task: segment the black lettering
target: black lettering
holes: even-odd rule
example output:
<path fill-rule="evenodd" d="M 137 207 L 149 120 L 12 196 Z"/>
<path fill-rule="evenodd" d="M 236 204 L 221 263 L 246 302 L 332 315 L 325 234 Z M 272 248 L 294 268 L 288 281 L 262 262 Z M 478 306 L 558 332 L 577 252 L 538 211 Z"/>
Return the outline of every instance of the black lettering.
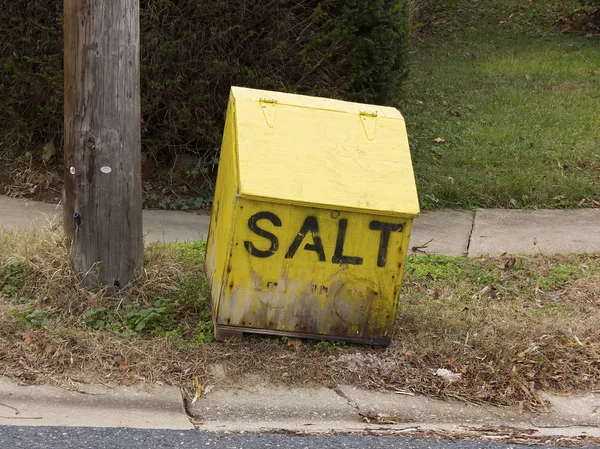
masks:
<path fill-rule="evenodd" d="M 317 218 L 314 216 L 308 216 L 305 220 L 295 239 L 290 246 L 285 256 L 286 260 L 293 258 L 307 234 L 310 233 L 312 237 L 314 244 L 307 243 L 304 247 L 305 250 L 310 251 L 315 251 L 319 257 L 319 261 L 325 261 L 326 259 L 318 225 Z"/>
<path fill-rule="evenodd" d="M 385 223 L 378 221 L 372 221 L 369 226 L 371 230 L 381 231 L 377 262 L 377 267 L 385 267 L 387 260 L 388 247 L 390 238 L 391 232 L 402 232 L 403 228 L 402 224 L 389 223 Z"/>
<path fill-rule="evenodd" d="M 334 255 L 332 258 L 332 263 L 339 264 L 363 265 L 363 260 L 361 257 L 351 256 L 347 256 L 343 255 L 343 250 L 344 246 L 347 227 L 348 219 L 340 219 L 338 222 L 338 231 L 336 241 L 336 245 Z"/>
<path fill-rule="evenodd" d="M 269 220 L 275 227 L 281 227 L 282 223 L 278 216 L 270 212 L 258 212 L 249 218 L 248 223 L 248 228 L 256 234 L 270 241 L 271 245 L 269 249 L 265 250 L 258 250 L 251 241 L 244 241 L 244 245 L 247 251 L 253 256 L 261 258 L 266 258 L 272 256 L 279 248 L 279 241 L 275 235 L 259 227 L 257 223 L 259 220 L 264 219 Z"/>

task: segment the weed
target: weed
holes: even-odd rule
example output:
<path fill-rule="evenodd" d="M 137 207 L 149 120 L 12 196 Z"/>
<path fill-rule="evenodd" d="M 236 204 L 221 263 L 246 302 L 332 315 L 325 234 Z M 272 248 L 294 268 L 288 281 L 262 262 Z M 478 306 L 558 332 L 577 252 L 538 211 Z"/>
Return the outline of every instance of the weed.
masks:
<path fill-rule="evenodd" d="M 197 342 L 202 344 L 207 343 L 214 341 L 214 328 L 213 323 L 211 319 L 205 320 L 199 323 L 194 336 L 193 341 Z"/>
<path fill-rule="evenodd" d="M 53 308 L 46 310 L 28 308 L 24 309 L 13 309 L 10 311 L 19 327 L 32 327 L 47 328 L 50 323 L 50 318 L 57 313 L 57 309 Z"/>
<path fill-rule="evenodd" d="M 313 342 L 314 344 L 314 348 L 318 350 L 322 350 L 329 351 L 334 350 L 340 348 L 347 347 L 349 343 L 343 342 L 332 341 L 324 340 L 320 340 L 322 341 Z"/>
<path fill-rule="evenodd" d="M 173 304 L 167 300 L 160 298 L 155 301 L 153 306 L 141 310 L 137 304 L 132 304 L 127 306 L 123 319 L 124 324 L 130 329 L 136 332 L 151 331 L 157 333 L 162 333 L 173 329 L 173 317 L 177 312 Z"/>
<path fill-rule="evenodd" d="M 1 266 L 0 271 L 0 283 L 2 286 L 2 292 L 9 296 L 14 296 L 20 291 L 24 284 L 25 278 L 22 262 L 16 261 L 11 261 Z"/>
<path fill-rule="evenodd" d="M 188 263 L 200 265 L 204 263 L 205 252 L 206 248 L 206 241 L 200 241 L 196 242 L 182 244 L 178 243 L 172 244 L 170 246 L 180 259 Z"/>
<path fill-rule="evenodd" d="M 56 336 L 57 335 L 61 337 L 65 337 L 71 339 L 75 339 L 78 335 L 78 333 L 76 329 L 63 327 L 59 327 L 55 329 Z"/>
<path fill-rule="evenodd" d="M 107 307 L 99 307 L 88 311 L 84 313 L 82 317 L 86 325 L 94 329 L 106 329 L 110 327 L 110 323 L 109 310 Z"/>
<path fill-rule="evenodd" d="M 122 315 L 116 310 L 110 309 L 107 307 L 100 307 L 86 311 L 82 317 L 85 324 L 93 329 L 100 330 L 106 330 L 110 329 L 126 333 L 123 335 L 130 335 L 130 331 L 135 333 L 150 332 L 157 334 L 163 334 L 173 330 L 175 326 L 174 318 L 177 313 L 176 306 L 167 299 L 158 298 L 151 307 L 143 308 L 137 303 L 126 304 Z"/>

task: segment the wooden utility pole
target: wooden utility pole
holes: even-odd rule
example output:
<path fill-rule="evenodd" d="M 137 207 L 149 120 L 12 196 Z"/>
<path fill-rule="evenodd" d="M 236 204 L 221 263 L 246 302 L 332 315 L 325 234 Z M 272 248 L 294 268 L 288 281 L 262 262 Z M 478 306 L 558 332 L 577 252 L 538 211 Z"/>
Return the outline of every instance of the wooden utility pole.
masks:
<path fill-rule="evenodd" d="M 72 239 L 71 260 L 74 271 L 80 275 L 88 288 L 105 288 L 109 293 L 122 288 L 142 269 L 143 255 L 141 177 L 141 130 L 139 52 L 139 0 L 64 0 L 64 56 L 65 120 L 64 225 L 66 232 Z"/>

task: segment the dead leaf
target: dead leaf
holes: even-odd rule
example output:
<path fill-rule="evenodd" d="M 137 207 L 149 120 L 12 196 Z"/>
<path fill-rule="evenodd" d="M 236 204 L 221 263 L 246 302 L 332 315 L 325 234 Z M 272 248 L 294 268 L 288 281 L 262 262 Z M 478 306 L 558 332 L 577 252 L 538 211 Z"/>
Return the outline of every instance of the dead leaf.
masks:
<path fill-rule="evenodd" d="M 129 368 L 129 364 L 125 361 L 124 361 L 119 364 L 119 370 L 123 372 L 127 371 Z"/>
<path fill-rule="evenodd" d="M 526 74 L 525 76 L 526 80 L 530 80 L 532 78 L 530 76 Z"/>
<path fill-rule="evenodd" d="M 496 265 L 496 267 L 502 270 L 508 270 L 514 267 L 516 263 L 516 258 L 514 257 L 509 257 L 504 261 L 499 264 Z"/>
<path fill-rule="evenodd" d="M 288 338 L 287 344 L 288 346 L 292 346 L 296 349 L 299 349 L 303 344 L 301 339 L 295 338 Z"/>
<path fill-rule="evenodd" d="M 428 247 L 429 243 L 430 243 L 435 239 L 431 239 L 421 245 L 416 245 L 411 248 L 413 252 L 417 252 L 419 251 L 424 253 L 426 251 L 422 251 Z"/>
<path fill-rule="evenodd" d="M 26 346 L 30 346 L 32 343 L 32 338 L 29 334 L 25 334 L 24 338 L 23 336 L 24 343 Z"/>
<path fill-rule="evenodd" d="M 446 139 L 445 139 L 441 137 L 436 137 L 438 138 L 434 139 L 434 142 L 439 143 L 439 144 L 446 143 Z"/>
<path fill-rule="evenodd" d="M 195 390 L 195 394 L 193 399 L 192 400 L 192 404 L 194 404 L 202 395 L 204 390 L 203 389 L 202 385 L 200 384 L 197 376 L 194 377 Z"/>
<path fill-rule="evenodd" d="M 359 415 L 365 423 L 389 424 L 387 425 L 402 423 L 411 422 L 409 419 L 403 418 L 384 413 L 364 412 L 360 412 Z"/>
<path fill-rule="evenodd" d="M 519 359 L 523 358 L 528 354 L 533 351 L 537 350 L 539 348 L 536 346 L 530 346 L 516 355 L 515 359 Z"/>
<path fill-rule="evenodd" d="M 56 150 L 53 139 L 51 142 L 47 144 L 43 147 L 43 151 L 42 158 L 44 162 L 49 162 L 56 153 Z"/>

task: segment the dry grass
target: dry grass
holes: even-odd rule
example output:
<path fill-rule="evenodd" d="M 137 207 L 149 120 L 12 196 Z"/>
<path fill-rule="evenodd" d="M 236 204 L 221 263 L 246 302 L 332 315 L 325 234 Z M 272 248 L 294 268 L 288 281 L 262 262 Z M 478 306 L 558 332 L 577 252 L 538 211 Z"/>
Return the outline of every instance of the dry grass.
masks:
<path fill-rule="evenodd" d="M 536 392 L 540 389 L 561 392 L 598 389 L 600 374 L 600 256 L 580 255 L 554 257 L 469 259 L 428 256 L 409 259 L 394 340 L 388 348 L 374 348 L 345 344 L 250 336 L 242 343 L 210 343 L 211 329 L 202 268 L 203 245 L 154 246 L 146 250 L 145 275 L 117 297 L 86 293 L 71 276 L 66 245 L 59 235 L 50 231 L 0 232 L 0 325 L 0 372 L 30 383 L 51 382 L 72 386 L 76 382 L 100 382 L 111 385 L 141 382 L 161 382 L 180 386 L 192 393 L 195 377 L 204 385 L 219 383 L 236 385 L 248 376 L 260 377 L 263 382 L 294 385 L 351 383 L 364 387 L 408 391 L 478 403 L 513 404 L 521 401 L 522 407 L 545 407 Z M 461 376 L 452 383 L 435 374 L 440 367 Z M 156 316 L 137 331 L 142 310 L 153 310 Z M 226 366 L 227 379 L 213 378 L 215 364 Z M 101 308 L 108 310 L 91 319 L 89 314 Z M 160 297 L 168 307 L 156 305 Z"/>
<path fill-rule="evenodd" d="M 118 309 L 132 303 L 142 306 L 151 306 L 156 297 L 167 297 L 180 289 L 182 278 L 186 276 L 201 276 L 200 260 L 187 261 L 181 252 L 177 252 L 177 246 L 157 245 L 152 246 L 145 251 L 144 273 L 127 288 L 117 295 L 107 296 L 101 292 L 93 293 L 85 291 L 71 269 L 69 259 L 68 241 L 59 233 L 52 230 L 37 230 L 0 232 L 0 261 L 4 264 L 16 264 L 21 267 L 22 277 L 22 285 L 18 285 L 18 296 L 29 299 L 28 305 L 34 304 L 38 306 L 57 307 L 66 315 L 76 316 L 96 307 L 109 306 Z"/>
<path fill-rule="evenodd" d="M 405 389 L 426 394 L 458 398 L 473 402 L 488 402 L 506 404 L 520 401 L 544 407 L 536 392 L 539 388 L 555 391 L 594 390 L 600 378 L 600 336 L 598 332 L 600 321 L 600 260 L 597 256 L 539 257 L 534 258 L 469 260 L 445 258 L 421 259 L 408 274 L 403 293 L 394 343 L 386 350 L 380 359 L 400 361 L 401 370 L 393 365 L 379 369 L 373 380 L 373 385 Z M 461 380 L 452 383 L 433 378 L 433 374 L 440 367 L 461 375 Z"/>

